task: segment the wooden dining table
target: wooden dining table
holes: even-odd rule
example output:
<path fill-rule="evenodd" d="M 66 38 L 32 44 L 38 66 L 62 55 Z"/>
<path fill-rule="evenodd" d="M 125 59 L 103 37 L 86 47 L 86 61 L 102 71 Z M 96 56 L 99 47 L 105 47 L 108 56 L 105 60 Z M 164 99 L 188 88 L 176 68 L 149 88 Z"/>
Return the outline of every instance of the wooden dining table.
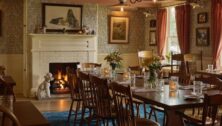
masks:
<path fill-rule="evenodd" d="M 214 76 L 219 78 L 222 79 L 222 71 L 221 70 L 219 71 L 220 70 L 216 71 L 210 72 L 206 70 L 198 70 L 198 72 L 197 70 L 195 74 L 205 75 L 210 76 Z"/>
<path fill-rule="evenodd" d="M 135 92 L 133 93 L 133 97 L 143 101 L 148 104 L 156 105 L 160 107 L 164 108 L 167 118 L 166 125 L 169 126 L 181 126 L 183 125 L 178 114 L 177 115 L 176 111 L 183 111 L 186 109 L 195 107 L 199 107 L 203 106 L 203 99 L 200 98 L 196 99 L 188 99 L 183 96 L 191 95 L 192 90 L 185 90 L 179 89 L 175 91 L 170 91 L 169 89 L 169 85 L 165 85 L 164 87 L 164 91 L 155 91 L 139 92 Z M 210 90 L 212 91 L 204 91 L 204 93 L 209 92 L 219 92 L 215 90 Z"/>

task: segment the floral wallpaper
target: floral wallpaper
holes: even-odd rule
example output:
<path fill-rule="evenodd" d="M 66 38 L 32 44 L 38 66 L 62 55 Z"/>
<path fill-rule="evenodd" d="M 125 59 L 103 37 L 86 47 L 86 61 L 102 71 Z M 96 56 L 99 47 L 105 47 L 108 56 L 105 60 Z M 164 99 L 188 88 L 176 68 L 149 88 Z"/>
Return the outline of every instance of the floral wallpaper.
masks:
<path fill-rule="evenodd" d="M 22 0 L 0 0 L 1 22 L 0 20 L 1 26 L 0 45 L 0 53 L 3 54 L 22 54 L 23 52 L 23 4 Z"/>

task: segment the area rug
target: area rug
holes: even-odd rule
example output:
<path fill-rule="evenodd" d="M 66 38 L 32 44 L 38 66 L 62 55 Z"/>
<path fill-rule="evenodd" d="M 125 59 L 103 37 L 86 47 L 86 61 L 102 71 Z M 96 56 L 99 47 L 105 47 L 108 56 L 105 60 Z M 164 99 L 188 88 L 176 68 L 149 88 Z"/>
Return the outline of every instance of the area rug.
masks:
<path fill-rule="evenodd" d="M 50 122 L 51 126 L 68 126 L 66 122 L 67 120 L 68 112 L 43 112 L 43 116 Z M 157 112 L 157 115 L 158 121 L 161 125 L 162 126 L 163 122 L 163 113 L 159 112 Z M 70 126 L 73 126 L 73 120 L 75 119 L 71 118 L 70 121 Z M 140 110 L 141 116 L 142 118 L 144 115 L 143 109 Z M 95 125 L 95 121 L 92 121 L 92 122 L 91 126 L 94 126 Z M 79 120 L 81 119 L 78 119 L 77 124 L 78 122 L 77 126 L 79 125 Z M 149 108 L 146 110 L 149 111 Z M 109 125 L 112 126 L 112 125 L 113 124 Z"/>

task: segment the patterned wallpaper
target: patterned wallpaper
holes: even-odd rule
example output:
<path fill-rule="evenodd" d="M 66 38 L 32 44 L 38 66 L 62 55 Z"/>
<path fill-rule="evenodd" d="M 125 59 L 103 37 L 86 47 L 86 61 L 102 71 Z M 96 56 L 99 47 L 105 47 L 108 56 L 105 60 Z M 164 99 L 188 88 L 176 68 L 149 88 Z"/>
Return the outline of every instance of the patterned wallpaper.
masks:
<path fill-rule="evenodd" d="M 107 7 L 99 6 L 99 17 L 98 22 L 99 20 L 98 30 L 99 34 L 98 37 L 99 43 L 99 47 L 103 47 L 101 48 L 99 48 L 99 53 L 105 53 L 109 52 L 114 49 L 116 50 L 120 50 L 120 52 L 125 53 L 133 53 L 137 52 L 138 49 L 143 49 L 144 47 L 144 24 L 144 17 L 142 13 L 143 12 L 138 11 L 120 12 L 111 12 Z M 130 23 L 129 30 L 129 43 L 127 44 L 108 44 L 108 33 L 108 26 L 109 28 L 108 21 L 110 16 L 128 16 L 129 18 L 129 25 Z"/>
<path fill-rule="evenodd" d="M 22 0 L 0 0 L 1 22 L 0 20 L 2 28 L 1 30 L 2 34 L 0 36 L 0 53 L 3 54 L 22 54 L 23 52 L 23 4 Z"/>
<path fill-rule="evenodd" d="M 212 46 L 211 37 L 209 40 L 210 45 L 209 46 L 205 46 L 199 47 L 201 46 L 196 46 L 196 29 L 202 27 L 209 27 L 210 31 L 209 37 L 211 33 L 210 25 L 211 23 L 211 2 L 207 0 L 206 7 L 202 8 L 199 8 L 191 9 L 190 26 L 190 49 L 191 53 L 199 53 L 202 49 L 203 51 L 203 56 L 210 57 L 212 56 Z M 151 50 L 153 49 L 155 52 L 157 49 L 157 47 L 155 46 L 149 46 L 149 32 L 152 30 L 156 30 L 155 28 L 151 28 L 149 27 L 149 23 L 151 19 L 156 19 L 156 17 L 154 15 L 153 17 L 149 17 L 144 20 L 146 20 L 145 25 L 146 29 L 145 32 L 147 36 L 145 36 L 145 43 L 146 49 Z M 202 13 L 203 12 L 207 12 L 208 16 L 208 21 L 207 23 L 199 24 L 197 22 L 197 17 L 198 13 Z"/>
<path fill-rule="evenodd" d="M 134 52 L 138 51 L 136 50 L 144 47 L 143 42 L 144 44 L 144 30 L 143 26 L 144 22 L 144 18 L 142 13 L 138 11 L 134 11 L 127 13 L 124 14 L 124 16 L 128 16 L 130 19 L 130 25 L 129 44 L 108 44 L 108 24 L 107 26 L 108 20 L 108 15 L 116 15 L 116 13 L 112 13 L 106 6 L 100 6 L 93 4 L 84 4 L 83 7 L 83 25 L 89 26 L 89 27 L 95 31 L 98 36 L 98 49 L 99 53 L 107 53 L 112 49 L 120 49 L 122 53 L 127 53 Z M 33 33 L 36 27 L 37 27 L 41 26 L 42 22 L 41 21 L 42 17 L 41 12 L 41 4 L 42 2 L 47 3 L 55 3 L 72 4 L 76 4 L 74 3 L 76 2 L 67 0 L 68 1 L 56 0 L 29 0 L 28 3 L 28 17 L 30 17 L 28 22 L 28 31 L 29 33 Z"/>

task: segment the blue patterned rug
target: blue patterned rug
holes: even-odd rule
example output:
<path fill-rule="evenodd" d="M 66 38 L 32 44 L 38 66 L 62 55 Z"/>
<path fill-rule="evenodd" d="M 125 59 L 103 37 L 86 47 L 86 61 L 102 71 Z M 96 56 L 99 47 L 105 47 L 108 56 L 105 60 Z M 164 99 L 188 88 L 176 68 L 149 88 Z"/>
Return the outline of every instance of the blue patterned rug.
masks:
<path fill-rule="evenodd" d="M 67 126 L 66 124 L 68 113 L 69 112 L 44 112 L 43 115 L 46 119 L 50 122 L 51 126 Z M 162 126 L 163 120 L 163 113 L 159 112 L 157 112 L 157 115 L 158 121 L 161 125 Z M 70 121 L 70 126 L 74 125 L 73 124 L 73 120 L 75 119 L 71 118 Z M 143 109 L 140 110 L 141 116 L 142 118 L 144 115 Z M 95 125 L 95 121 L 92 121 L 92 125 L 90 126 L 94 126 Z M 147 111 L 149 111 L 149 108 L 147 108 Z M 77 123 L 79 123 L 79 119 L 80 120 L 79 118 Z M 78 124 L 76 125 L 78 126 Z M 112 126 L 111 124 L 110 126 Z"/>

